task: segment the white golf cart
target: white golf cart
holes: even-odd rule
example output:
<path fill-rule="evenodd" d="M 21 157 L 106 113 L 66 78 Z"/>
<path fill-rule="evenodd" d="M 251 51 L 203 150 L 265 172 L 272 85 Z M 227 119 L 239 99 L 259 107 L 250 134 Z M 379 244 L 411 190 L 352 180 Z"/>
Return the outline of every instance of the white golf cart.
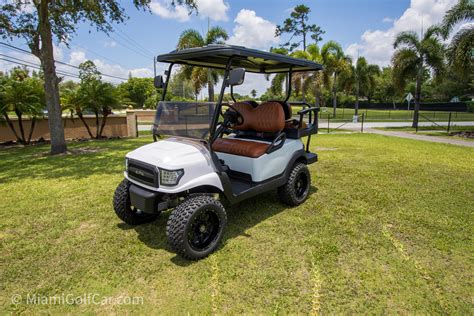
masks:
<path fill-rule="evenodd" d="M 224 197 L 232 204 L 270 190 L 278 189 L 278 194 L 283 203 L 293 206 L 303 203 L 309 194 L 311 179 L 307 165 L 317 161 L 317 155 L 309 151 L 310 135 L 317 133 L 317 108 L 304 104 L 296 119 L 292 116 L 291 106 L 288 102 L 291 91 L 291 77 L 293 72 L 322 70 L 322 66 L 313 62 L 267 52 L 227 45 L 214 45 L 175 51 L 157 57 L 157 61 L 171 64 L 164 77 L 155 75 L 155 87 L 163 89 L 163 101 L 158 103 L 153 131 L 154 142 L 127 153 L 125 163 L 125 178 L 117 187 L 113 202 L 115 211 L 119 218 L 130 225 L 142 224 L 155 220 L 162 210 L 174 208 L 167 222 L 166 232 L 171 248 L 186 259 L 200 259 L 214 251 L 219 245 L 227 221 L 226 212 L 218 197 Z M 173 65 L 188 65 L 222 69 L 224 78 L 217 103 L 164 101 Z M 287 91 L 286 100 L 257 103 L 253 101 L 235 101 L 232 87 L 243 83 L 246 72 L 270 74 L 275 73 L 287 73 Z M 223 103 L 224 91 L 229 87 L 233 102 Z M 302 141 L 302 137 L 307 137 L 306 148 Z"/>

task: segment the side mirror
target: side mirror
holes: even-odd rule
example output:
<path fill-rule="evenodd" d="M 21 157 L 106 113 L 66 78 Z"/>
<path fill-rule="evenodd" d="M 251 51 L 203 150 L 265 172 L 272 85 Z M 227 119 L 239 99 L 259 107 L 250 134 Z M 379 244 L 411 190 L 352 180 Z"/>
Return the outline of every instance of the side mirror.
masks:
<path fill-rule="evenodd" d="M 164 87 L 164 83 L 163 76 L 159 75 L 154 77 L 154 84 L 155 88 L 162 88 Z"/>
<path fill-rule="evenodd" d="M 232 69 L 229 73 L 228 85 L 231 86 L 241 85 L 244 81 L 245 75 L 245 69 L 243 68 L 234 68 L 236 69 Z"/>

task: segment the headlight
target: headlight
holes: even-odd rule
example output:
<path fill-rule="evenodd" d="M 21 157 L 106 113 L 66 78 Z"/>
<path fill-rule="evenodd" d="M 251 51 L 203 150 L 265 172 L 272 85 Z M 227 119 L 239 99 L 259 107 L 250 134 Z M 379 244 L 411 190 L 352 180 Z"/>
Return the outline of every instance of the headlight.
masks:
<path fill-rule="evenodd" d="M 183 169 L 175 170 L 169 170 L 159 168 L 160 174 L 160 182 L 162 185 L 169 186 L 173 186 L 177 185 L 179 181 L 184 174 L 184 170 Z"/>

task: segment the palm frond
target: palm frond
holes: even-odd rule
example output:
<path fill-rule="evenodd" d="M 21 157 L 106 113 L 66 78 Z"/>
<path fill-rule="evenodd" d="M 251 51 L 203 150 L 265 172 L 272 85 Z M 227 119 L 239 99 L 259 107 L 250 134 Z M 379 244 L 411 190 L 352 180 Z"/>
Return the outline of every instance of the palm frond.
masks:
<path fill-rule="evenodd" d="M 342 47 L 336 42 L 331 40 L 324 44 L 321 50 L 321 54 L 323 58 L 323 60 L 327 59 L 329 55 L 333 55 L 334 56 L 338 59 L 342 58 L 344 54 Z"/>
<path fill-rule="evenodd" d="M 213 27 L 208 31 L 206 35 L 205 42 L 206 45 L 213 44 L 217 44 L 228 39 L 228 35 L 226 31 L 226 30 L 221 27 L 217 26 Z"/>
<path fill-rule="evenodd" d="M 442 38 L 443 33 L 442 28 L 438 25 L 433 25 L 429 27 L 423 35 L 423 39 L 436 38 L 437 36 L 441 36 Z"/>
<path fill-rule="evenodd" d="M 463 76 L 468 75 L 472 69 L 474 56 L 474 26 L 469 27 L 471 28 L 466 28 L 459 31 L 453 38 L 447 50 L 447 54 L 448 63 Z"/>
<path fill-rule="evenodd" d="M 393 44 L 393 47 L 396 49 L 403 45 L 405 45 L 413 49 L 418 49 L 420 40 L 419 41 L 419 37 L 417 33 L 413 31 L 404 31 L 406 32 L 401 32 L 397 35 Z"/>
<path fill-rule="evenodd" d="M 205 42 L 203 38 L 199 32 L 193 29 L 187 29 L 181 33 L 177 46 L 178 49 L 184 49 L 188 48 L 204 46 Z"/>
<path fill-rule="evenodd" d="M 463 21 L 470 21 L 474 20 L 474 2 L 471 0 L 459 0 L 457 4 L 447 11 L 443 19 L 441 26 L 443 33 L 444 38 L 447 38 L 453 29 L 456 24 Z"/>
<path fill-rule="evenodd" d="M 403 48 L 396 51 L 392 58 L 393 70 L 393 81 L 395 86 L 400 90 L 404 89 L 407 80 L 410 79 L 415 78 L 418 72 L 418 69 L 421 65 L 421 61 L 417 54 L 415 50 L 408 48 Z"/>

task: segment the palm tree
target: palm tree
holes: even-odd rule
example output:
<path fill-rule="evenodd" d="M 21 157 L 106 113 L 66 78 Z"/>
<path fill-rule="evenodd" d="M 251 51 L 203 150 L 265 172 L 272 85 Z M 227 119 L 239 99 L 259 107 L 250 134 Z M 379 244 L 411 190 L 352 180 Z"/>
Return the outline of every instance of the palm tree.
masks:
<path fill-rule="evenodd" d="M 472 70 L 472 64 L 474 44 L 474 24 L 470 23 L 465 26 L 454 35 L 447 50 L 447 58 L 450 65 L 453 66 L 456 71 L 463 75 L 470 74 Z M 447 11 L 442 21 L 441 28 L 444 39 L 446 39 L 452 33 L 454 26 L 463 21 L 470 22 L 474 21 L 474 2 L 471 0 L 459 0 L 457 4 Z"/>
<path fill-rule="evenodd" d="M 439 28 L 435 26 L 431 26 L 421 38 L 417 33 L 412 31 L 402 32 L 398 34 L 393 44 L 395 49 L 397 49 L 392 58 L 393 70 L 393 78 L 395 86 L 402 90 L 406 85 L 406 81 L 412 79 L 416 79 L 415 96 L 415 102 L 413 122 L 413 127 L 416 128 L 418 124 L 421 94 L 421 89 L 425 75 L 429 70 L 433 71 L 436 77 L 444 70 L 444 46 L 437 37 L 439 33 Z"/>
<path fill-rule="evenodd" d="M 316 98 L 316 104 L 318 107 L 321 103 L 322 75 L 320 71 L 314 72 L 296 72 L 292 74 L 292 80 L 291 85 L 297 95 L 301 93 L 304 101 L 307 92 L 309 91 L 313 92 Z M 309 60 L 322 64 L 322 60 L 319 48 L 316 44 L 309 44 L 306 50 L 298 50 L 292 53 L 291 56 L 297 58 Z M 274 95 L 282 95 L 283 86 L 287 81 L 287 73 L 280 73 L 273 76 L 269 91 Z M 284 55 L 288 55 L 288 51 L 286 49 L 279 48 L 275 49 L 271 49 L 271 52 L 278 53 Z"/>
<path fill-rule="evenodd" d="M 332 77 L 332 87 L 333 109 L 333 115 L 336 116 L 337 102 L 337 82 L 339 74 L 347 67 L 347 64 L 351 62 L 349 57 L 345 55 L 343 49 L 337 42 L 333 41 L 329 41 L 322 47 L 321 54 L 322 59 L 325 69 L 323 72 L 323 78 L 325 83 L 328 88 L 331 84 L 330 81 L 330 77 Z"/>
<path fill-rule="evenodd" d="M 222 28 L 217 26 L 209 29 L 204 38 L 198 31 L 192 29 L 188 29 L 182 32 L 177 45 L 177 49 L 183 49 L 195 47 L 200 47 L 212 44 L 221 44 L 228 39 L 228 33 Z M 214 86 L 218 80 L 222 73 L 221 71 L 199 67 L 183 66 L 182 73 L 185 78 L 193 80 L 192 81 L 196 92 L 199 92 L 207 83 L 208 89 L 209 101 L 214 102 Z"/>
<path fill-rule="evenodd" d="M 295 73 L 294 77 L 296 88 L 300 87 L 303 95 L 303 99 L 306 92 L 311 91 L 314 93 L 316 101 L 316 106 L 320 106 L 321 102 L 321 93 L 323 82 L 323 75 L 321 71 L 314 71 L 316 72 L 304 73 Z M 293 57 L 305 59 L 310 60 L 317 63 L 321 63 L 323 62 L 321 53 L 319 47 L 315 44 L 310 44 L 305 51 L 295 51 L 292 55 Z"/>
<path fill-rule="evenodd" d="M 101 138 L 108 116 L 112 113 L 111 108 L 118 105 L 118 99 L 116 93 L 115 88 L 112 84 L 100 81 L 100 80 L 95 79 L 87 82 L 82 82 L 80 88 L 78 89 L 75 102 L 81 107 L 81 112 L 87 110 L 91 111 L 95 114 L 96 131 L 95 138 L 97 139 Z M 85 125 L 85 121 L 81 119 L 83 122 Z M 86 128 L 89 130 L 86 123 Z"/>
<path fill-rule="evenodd" d="M 7 124 L 19 143 L 26 144 L 30 144 L 37 118 L 43 116 L 42 110 L 46 107 L 43 84 L 43 80 L 35 73 L 30 77 L 27 70 L 19 68 L 15 68 L 10 72 L 10 76 L 2 75 L 0 79 L 0 112 Z M 27 116 L 31 119 L 30 130 L 27 136 L 25 133 L 25 129 L 23 120 L 24 116 Z M 9 111 L 13 111 L 18 119 L 18 123 L 19 131 L 17 131 L 11 119 L 8 114 Z"/>
<path fill-rule="evenodd" d="M 359 104 L 360 94 L 368 97 L 370 92 L 374 90 L 376 85 L 376 78 L 380 73 L 380 68 L 376 65 L 368 63 L 364 57 L 359 57 L 356 62 L 356 64 L 354 67 L 352 64 L 343 71 L 340 76 L 340 85 L 347 91 L 351 91 L 355 90 L 356 99 L 355 106 L 355 111 L 354 115 L 358 115 Z"/>

